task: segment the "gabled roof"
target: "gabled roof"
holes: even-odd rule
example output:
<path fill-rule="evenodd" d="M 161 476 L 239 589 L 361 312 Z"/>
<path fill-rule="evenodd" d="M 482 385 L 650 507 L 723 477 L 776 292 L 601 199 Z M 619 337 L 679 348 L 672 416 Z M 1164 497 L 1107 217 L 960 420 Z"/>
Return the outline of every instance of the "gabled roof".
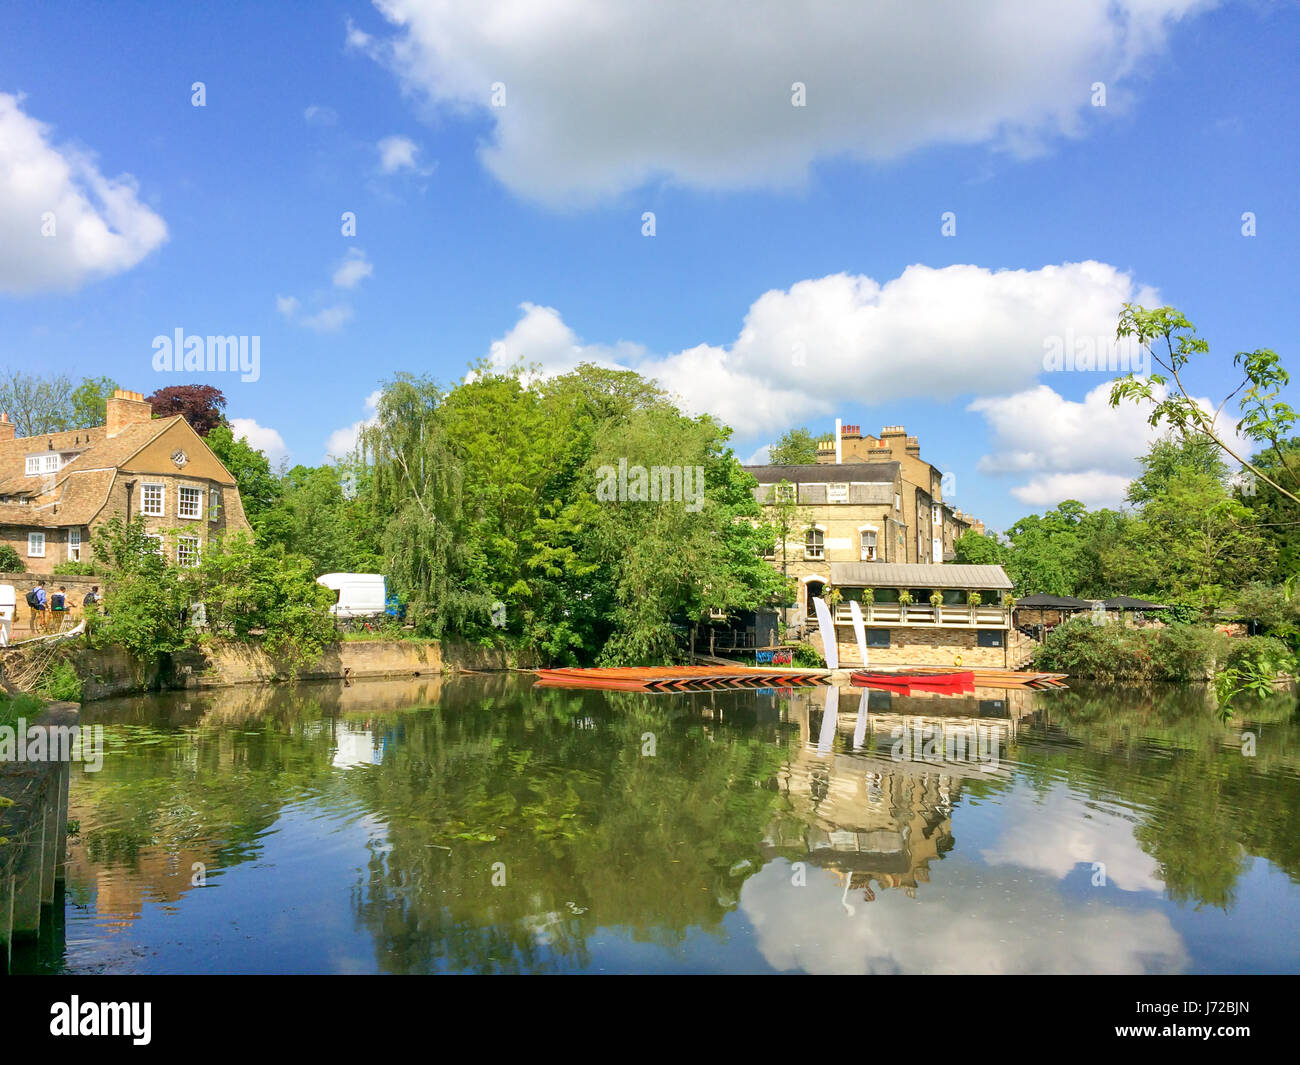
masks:
<path fill-rule="evenodd" d="M 961 564 L 916 564 L 865 562 L 831 562 L 831 585 L 848 587 L 989 590 L 997 591 L 1010 590 L 1014 585 L 1000 566 Z"/>
<path fill-rule="evenodd" d="M 763 484 L 775 484 L 784 480 L 793 483 L 835 483 L 850 482 L 873 483 L 892 483 L 898 478 L 900 466 L 897 461 L 876 463 L 828 463 L 789 465 L 759 465 L 742 467 Z"/>
<path fill-rule="evenodd" d="M 103 426 L 18 438 L 0 446 L 0 495 L 42 494 L 56 487 L 68 476 L 90 470 L 116 469 L 178 421 L 185 421 L 181 415 L 128 425 L 110 439 Z M 25 456 L 47 452 L 66 452 L 80 449 L 80 453 L 55 474 L 29 476 L 25 472 Z"/>

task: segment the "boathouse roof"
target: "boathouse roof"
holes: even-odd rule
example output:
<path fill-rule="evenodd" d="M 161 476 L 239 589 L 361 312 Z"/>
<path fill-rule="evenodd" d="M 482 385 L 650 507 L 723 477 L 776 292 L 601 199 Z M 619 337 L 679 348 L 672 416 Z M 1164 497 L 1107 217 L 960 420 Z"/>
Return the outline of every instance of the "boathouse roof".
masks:
<path fill-rule="evenodd" d="M 1010 590 L 1014 585 L 1001 566 L 961 564 L 916 564 L 865 562 L 831 562 L 831 585 L 848 587 L 989 590 Z"/>
<path fill-rule="evenodd" d="M 1079 610 L 1090 610 L 1094 607 L 1091 601 L 1072 597 L 1047 594 L 1035 594 L 1019 598 L 1015 604 L 1017 608 L 1058 609 Z"/>

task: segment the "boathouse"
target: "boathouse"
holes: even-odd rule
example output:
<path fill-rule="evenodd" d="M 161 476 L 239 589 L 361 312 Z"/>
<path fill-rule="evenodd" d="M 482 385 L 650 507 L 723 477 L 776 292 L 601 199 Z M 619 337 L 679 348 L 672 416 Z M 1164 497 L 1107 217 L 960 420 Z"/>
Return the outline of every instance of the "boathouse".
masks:
<path fill-rule="evenodd" d="M 1002 568 L 996 565 L 914 564 L 871 562 L 832 562 L 822 577 L 833 611 L 840 663 L 859 663 L 860 657 L 852 621 L 851 601 L 857 601 L 864 621 L 870 665 L 915 665 L 1011 668 L 1018 666 L 1018 634 L 1013 630 L 1010 594 L 1013 584 Z M 820 635 L 813 639 L 820 649 Z"/>

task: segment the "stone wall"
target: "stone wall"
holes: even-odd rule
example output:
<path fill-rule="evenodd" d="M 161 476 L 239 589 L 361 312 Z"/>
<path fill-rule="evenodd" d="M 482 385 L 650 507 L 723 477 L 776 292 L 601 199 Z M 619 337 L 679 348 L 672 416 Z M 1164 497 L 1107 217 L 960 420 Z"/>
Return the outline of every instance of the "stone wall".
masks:
<path fill-rule="evenodd" d="M 266 684 L 288 679 L 289 669 L 256 644 L 218 641 L 201 651 L 196 649 L 175 655 L 167 662 L 145 663 L 121 648 L 83 649 L 74 652 L 74 663 L 83 681 L 83 699 L 88 701 L 154 689 L 209 689 L 245 684 Z M 537 663 L 522 659 L 501 647 L 485 647 L 453 641 L 387 640 L 346 640 L 328 649 L 320 660 L 299 672 L 299 680 L 420 677 L 464 670 L 493 671 L 531 667 Z"/>
<path fill-rule="evenodd" d="M 66 842 L 70 769 L 68 762 L 47 760 L 34 762 L 0 761 L 0 974 L 8 970 L 13 940 L 38 936 L 42 921 L 51 919 L 45 908 L 54 904 L 57 883 L 63 879 L 67 857 Z M 40 728 L 69 728 L 78 725 L 79 709 L 76 703 L 58 703 L 49 705 L 32 724 Z"/>
<path fill-rule="evenodd" d="M 869 666 L 936 666 L 972 668 L 1008 668 L 1007 645 L 1009 638 L 1007 630 L 992 630 L 1002 632 L 1004 647 L 979 647 L 977 630 L 956 628 L 892 627 L 887 630 L 890 634 L 890 648 L 868 647 Z M 852 627 L 836 626 L 839 658 L 842 667 L 862 665 Z M 810 640 L 818 650 L 824 652 L 819 631 L 814 630 Z"/>

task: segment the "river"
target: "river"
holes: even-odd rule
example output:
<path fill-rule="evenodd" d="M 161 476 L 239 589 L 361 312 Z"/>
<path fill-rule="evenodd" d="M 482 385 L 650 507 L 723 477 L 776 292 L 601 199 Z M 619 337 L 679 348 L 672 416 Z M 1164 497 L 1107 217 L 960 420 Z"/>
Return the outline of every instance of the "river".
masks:
<path fill-rule="evenodd" d="M 87 704 L 82 723 L 105 726 L 106 755 L 99 773 L 73 767 L 68 883 L 38 944 L 15 950 L 14 971 L 169 973 L 506 972 L 1121 973 L 1300 972 L 1300 720 L 1294 693 L 1244 704 L 1225 722 L 1199 689 L 978 692 L 973 696 L 908 696 L 828 689 L 662 695 L 535 689 L 528 677 L 499 675 L 247 688 L 155 695 Z"/>

